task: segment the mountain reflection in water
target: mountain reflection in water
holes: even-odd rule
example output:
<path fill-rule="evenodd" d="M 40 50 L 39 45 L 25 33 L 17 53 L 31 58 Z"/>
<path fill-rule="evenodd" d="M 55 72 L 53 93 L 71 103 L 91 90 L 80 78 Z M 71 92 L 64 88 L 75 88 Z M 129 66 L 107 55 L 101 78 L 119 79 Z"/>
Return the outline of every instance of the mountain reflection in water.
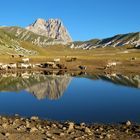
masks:
<path fill-rule="evenodd" d="M 99 75 L 95 78 L 100 79 L 111 82 L 115 84 L 120 85 L 131 87 L 140 88 L 140 75 L 132 75 L 128 76 L 119 74 L 109 74 L 105 75 Z"/>
<path fill-rule="evenodd" d="M 71 78 L 70 74 L 58 75 L 46 75 L 39 73 L 30 73 L 26 72 L 21 74 L 17 73 L 11 74 L 1 74 L 0 79 L 0 92 L 9 92 L 7 91 L 14 92 L 23 91 L 23 90 L 27 91 L 32 94 L 38 99 L 45 99 L 46 97 L 51 100 L 55 100 L 60 98 L 64 93 L 64 91 L 65 91 L 72 80 L 72 76 Z M 118 74 L 108 74 L 104 75 L 83 75 L 82 77 L 94 80 L 102 80 L 114 83 L 115 84 L 131 87 L 140 88 L 140 75 L 127 76 Z"/>
<path fill-rule="evenodd" d="M 17 76 L 10 74 L 6 76 L 7 75 L 1 75 L 0 80 L 0 91 L 3 92 L 7 92 L 9 91 L 16 92 L 24 90 L 30 92 L 28 93 L 32 93 L 37 99 L 45 99 L 47 96 L 47 98 L 52 100 L 53 99 L 59 99 L 63 94 L 70 82 L 72 78 L 70 76 L 66 75 L 57 76 L 55 75 L 49 75 L 35 74 L 31 74 L 25 73 Z"/>

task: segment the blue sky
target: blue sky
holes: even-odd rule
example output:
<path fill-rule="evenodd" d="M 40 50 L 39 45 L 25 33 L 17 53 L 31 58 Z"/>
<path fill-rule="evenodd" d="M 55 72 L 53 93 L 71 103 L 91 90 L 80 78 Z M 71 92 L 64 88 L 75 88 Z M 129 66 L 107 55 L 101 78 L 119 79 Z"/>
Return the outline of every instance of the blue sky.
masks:
<path fill-rule="evenodd" d="M 9 26 L 16 25 L 23 27 L 27 26 L 33 22 L 38 18 L 42 18 L 46 19 L 53 18 L 60 18 L 69 31 L 74 41 L 75 40 L 86 40 L 94 38 L 104 38 L 109 37 L 116 34 L 140 31 L 140 0 L 2 0 L 0 4 L 1 5 L 0 12 L 0 25 L 5 25 Z"/>

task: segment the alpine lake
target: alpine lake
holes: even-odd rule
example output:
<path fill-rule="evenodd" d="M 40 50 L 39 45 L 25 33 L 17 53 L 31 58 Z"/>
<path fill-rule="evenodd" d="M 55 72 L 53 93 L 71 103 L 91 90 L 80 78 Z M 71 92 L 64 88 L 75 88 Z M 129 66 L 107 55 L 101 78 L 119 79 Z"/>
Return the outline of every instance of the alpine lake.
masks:
<path fill-rule="evenodd" d="M 129 75 L 129 76 L 113 73 L 114 74 L 98 75 L 93 75 L 83 74 L 76 76 L 72 76 L 69 74 L 51 74 L 46 72 L 40 73 L 42 72 L 34 73 L 25 72 L 23 73 L 18 73 L 0 74 L 0 115 L 11 116 L 18 114 L 21 116 L 26 117 L 37 116 L 41 118 L 50 120 L 59 121 L 73 121 L 78 123 L 82 122 L 91 123 L 116 123 L 123 122 L 129 120 L 140 124 L 140 75 Z"/>

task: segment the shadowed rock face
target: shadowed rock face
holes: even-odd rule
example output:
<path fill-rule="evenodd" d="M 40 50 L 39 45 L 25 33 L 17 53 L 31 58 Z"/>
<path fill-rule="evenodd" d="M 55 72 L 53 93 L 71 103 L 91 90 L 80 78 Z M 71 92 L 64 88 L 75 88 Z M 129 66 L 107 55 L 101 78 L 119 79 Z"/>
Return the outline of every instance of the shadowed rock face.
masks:
<path fill-rule="evenodd" d="M 31 76 L 27 79 L 25 79 L 21 77 L 6 77 L 0 78 L 0 90 L 1 92 L 12 91 L 19 91 L 23 90 L 27 91 L 31 93 L 38 99 L 43 99 L 47 97 L 47 98 L 52 100 L 59 99 L 64 93 L 64 92 L 68 86 L 72 78 L 66 75 L 62 76 L 49 76 L 41 75 L 37 75 L 35 76 Z"/>
<path fill-rule="evenodd" d="M 39 19 L 37 20 L 31 25 L 25 28 L 37 34 L 45 36 L 49 38 L 57 39 L 58 40 L 68 43 L 68 42 L 72 42 L 72 40 L 67 30 L 64 26 L 61 20 L 57 19 L 50 19 L 47 21 L 46 21 L 43 19 Z"/>

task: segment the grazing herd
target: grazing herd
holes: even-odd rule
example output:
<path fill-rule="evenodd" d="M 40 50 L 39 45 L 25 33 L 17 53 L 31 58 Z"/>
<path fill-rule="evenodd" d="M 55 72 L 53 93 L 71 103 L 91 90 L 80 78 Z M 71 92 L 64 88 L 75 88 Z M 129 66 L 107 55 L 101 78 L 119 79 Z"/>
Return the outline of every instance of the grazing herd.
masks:
<path fill-rule="evenodd" d="M 41 68 L 56 69 L 66 69 L 64 70 L 68 69 L 64 63 L 60 63 L 60 58 L 56 58 L 51 61 L 43 63 L 40 63 L 36 64 L 30 63 L 30 59 L 29 58 L 25 58 L 22 56 L 20 57 L 23 57 L 20 62 L 14 63 L 10 63 L 6 64 L 4 63 L 0 63 L 0 70 L 9 70 L 24 69 L 30 69 Z M 78 60 L 77 59 L 76 57 L 72 57 L 67 59 L 66 58 L 66 62 L 70 62 Z M 87 69 L 87 67 L 85 66 L 80 65 L 76 68 L 78 68 L 83 71 Z M 13 54 L 12 57 L 15 57 Z"/>
<path fill-rule="evenodd" d="M 22 62 L 16 63 L 10 63 L 6 64 L 4 63 L 0 63 L 0 70 L 4 70 L 15 69 L 22 69 L 27 68 L 25 69 L 30 68 L 32 68 L 32 64 L 29 63 L 29 58 L 24 58 L 23 57 Z"/>
<path fill-rule="evenodd" d="M 60 63 L 60 58 L 56 58 L 51 61 L 43 63 L 34 64 L 30 63 L 30 59 L 28 58 L 24 58 L 22 55 L 21 58 L 22 61 L 17 63 L 11 63 L 7 64 L 3 63 L 0 63 L 0 70 L 7 70 L 12 69 L 10 70 L 19 69 L 23 69 L 42 68 L 57 69 L 67 69 L 67 68 L 64 63 Z M 117 66 L 117 62 L 109 62 L 104 66 L 104 70 L 110 69 L 111 68 L 115 68 Z M 65 61 L 68 62 L 72 62 L 77 60 L 77 58 L 75 57 L 65 57 Z M 87 69 L 87 67 L 83 65 L 79 65 L 76 67 L 82 71 L 86 71 Z M 13 55 L 12 57 L 14 57 Z"/>

